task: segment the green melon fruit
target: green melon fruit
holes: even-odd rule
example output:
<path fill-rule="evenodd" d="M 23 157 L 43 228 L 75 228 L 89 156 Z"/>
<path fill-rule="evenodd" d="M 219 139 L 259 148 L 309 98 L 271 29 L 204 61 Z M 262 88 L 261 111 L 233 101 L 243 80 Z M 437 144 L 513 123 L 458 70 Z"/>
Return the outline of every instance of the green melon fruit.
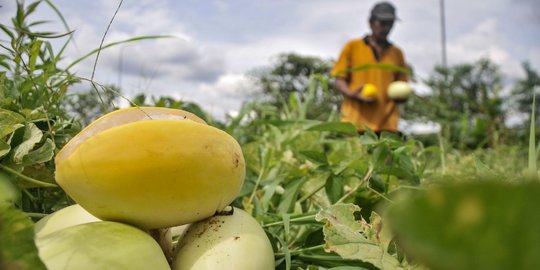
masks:
<path fill-rule="evenodd" d="M 76 204 L 66 207 L 48 215 L 37 222 L 34 227 L 34 230 L 36 237 L 41 237 L 68 227 L 74 226 L 80 224 L 101 221 L 101 220 L 89 213 L 83 208 L 79 204 Z"/>
<path fill-rule="evenodd" d="M 106 221 L 75 225 L 35 239 L 39 252 L 39 256 L 49 270 L 94 270 L 103 269 L 126 270 L 170 270 L 168 263 L 160 247 L 154 239 L 142 230 L 125 224 Z"/>

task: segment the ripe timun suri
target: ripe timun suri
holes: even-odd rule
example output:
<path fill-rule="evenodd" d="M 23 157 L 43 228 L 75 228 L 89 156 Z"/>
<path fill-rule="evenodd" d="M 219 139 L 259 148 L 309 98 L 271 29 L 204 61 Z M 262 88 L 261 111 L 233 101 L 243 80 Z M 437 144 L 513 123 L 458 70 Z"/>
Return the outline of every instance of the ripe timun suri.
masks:
<path fill-rule="evenodd" d="M 71 140 L 56 156 L 56 181 L 75 201 L 89 212 L 100 219 L 127 223 L 144 229 L 165 228 L 190 223 L 209 217 L 228 206 L 238 194 L 244 181 L 245 165 L 241 147 L 233 137 L 223 131 L 208 125 L 200 118 L 188 112 L 173 109 L 144 107 L 132 107 L 110 113 L 96 120 Z"/>
<path fill-rule="evenodd" d="M 405 100 L 409 98 L 412 94 L 413 90 L 410 85 L 406 82 L 402 81 L 395 81 L 390 84 L 388 88 L 388 97 L 395 100 Z"/>
<path fill-rule="evenodd" d="M 366 83 L 363 87 L 361 93 L 362 96 L 364 97 L 371 98 L 375 98 L 377 95 L 377 89 L 375 85 L 371 83 Z"/>
<path fill-rule="evenodd" d="M 211 267 L 232 267 L 239 270 L 258 269 L 274 269 L 275 265 L 272 246 L 260 224 L 246 212 L 235 208 L 230 215 L 223 215 L 224 211 L 240 192 L 245 176 L 245 163 L 241 147 L 235 139 L 225 132 L 206 124 L 204 120 L 188 112 L 174 109 L 151 107 L 134 107 L 114 111 L 96 120 L 74 137 L 56 156 L 56 181 L 77 204 L 58 211 L 39 221 L 35 227 L 35 241 L 41 258 L 49 270 L 120 269 L 216 269 Z M 189 228 L 179 238 L 174 257 L 169 256 L 161 238 L 149 236 L 148 231 L 165 230 L 169 228 Z M 218 226 L 211 230 L 200 230 L 208 226 Z M 195 238 L 205 239 L 204 243 Z"/>

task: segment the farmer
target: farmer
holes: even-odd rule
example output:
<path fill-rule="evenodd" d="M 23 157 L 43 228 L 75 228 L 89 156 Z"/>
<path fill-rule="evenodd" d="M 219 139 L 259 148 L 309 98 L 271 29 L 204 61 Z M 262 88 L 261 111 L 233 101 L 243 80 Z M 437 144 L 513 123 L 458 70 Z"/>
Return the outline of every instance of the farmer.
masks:
<path fill-rule="evenodd" d="M 394 81 L 408 81 L 407 68 L 402 51 L 397 47 L 389 42 L 387 38 L 397 18 L 394 6 L 387 2 L 380 2 L 372 8 L 369 19 L 371 33 L 361 38 L 353 39 L 347 42 L 331 72 L 336 78 L 336 86 L 344 97 L 341 107 L 342 121 L 353 123 L 361 134 L 368 128 L 379 134 L 383 131 L 398 132 L 399 109 L 395 101 L 391 100 L 387 95 L 388 86 Z"/>

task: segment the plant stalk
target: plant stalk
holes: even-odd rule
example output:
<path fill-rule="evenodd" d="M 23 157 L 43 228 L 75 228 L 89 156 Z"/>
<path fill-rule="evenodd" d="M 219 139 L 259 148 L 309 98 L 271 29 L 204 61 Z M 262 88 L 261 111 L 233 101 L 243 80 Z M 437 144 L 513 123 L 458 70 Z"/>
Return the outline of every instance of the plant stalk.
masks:
<path fill-rule="evenodd" d="M 39 187 L 55 187 L 53 188 L 59 187 L 55 184 L 45 182 L 29 177 L 18 172 L 17 171 L 2 164 L 0 164 L 0 168 L 5 171 L 18 177 L 23 180 L 27 182 L 38 186 Z"/>
<path fill-rule="evenodd" d="M 301 249 L 290 251 L 289 255 L 297 255 L 302 253 L 316 250 L 320 250 L 324 249 L 324 245 L 322 244 L 320 245 L 314 246 Z M 275 256 L 278 257 L 283 257 L 287 255 L 284 253 L 275 253 Z"/>
<path fill-rule="evenodd" d="M 363 182 L 368 182 L 372 175 L 374 170 L 372 166 L 370 166 L 368 171 L 364 177 L 360 182 L 360 183 L 339 199 L 335 204 L 339 204 L 342 203 L 348 198 L 352 195 L 357 192 L 357 190 L 365 183 Z"/>

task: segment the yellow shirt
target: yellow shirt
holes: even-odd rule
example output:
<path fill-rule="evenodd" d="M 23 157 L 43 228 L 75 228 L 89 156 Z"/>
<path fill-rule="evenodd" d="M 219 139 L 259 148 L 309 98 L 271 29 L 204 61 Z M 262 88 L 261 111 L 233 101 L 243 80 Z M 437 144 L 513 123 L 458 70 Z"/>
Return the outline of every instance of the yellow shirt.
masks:
<path fill-rule="evenodd" d="M 404 57 L 400 49 L 391 44 L 385 49 L 379 60 L 377 60 L 372 49 L 365 38 L 351 40 L 344 47 L 336 63 L 331 72 L 333 76 L 341 77 L 346 79 L 351 90 L 355 90 L 366 83 L 371 83 L 375 85 L 377 89 L 377 95 L 374 102 L 361 102 L 345 96 L 341 107 L 342 121 L 354 123 L 358 130 L 364 130 L 366 125 L 369 129 L 377 132 L 382 131 L 389 131 L 396 132 L 399 118 L 399 108 L 387 95 L 387 90 L 390 83 L 394 81 L 407 81 L 407 74 L 403 72 L 381 68 L 371 68 L 355 71 L 349 70 L 363 65 L 377 65 L 392 66 L 402 68 L 406 68 Z"/>

